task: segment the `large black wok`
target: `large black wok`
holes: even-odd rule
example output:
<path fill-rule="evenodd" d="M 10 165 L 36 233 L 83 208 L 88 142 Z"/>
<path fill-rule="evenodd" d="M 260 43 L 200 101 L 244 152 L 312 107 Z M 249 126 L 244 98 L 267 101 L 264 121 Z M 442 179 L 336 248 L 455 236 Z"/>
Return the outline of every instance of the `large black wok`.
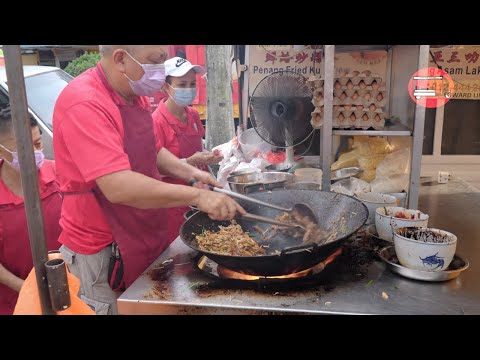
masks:
<path fill-rule="evenodd" d="M 301 239 L 297 239 L 284 234 L 279 234 L 267 241 L 263 241 L 261 235 L 253 228 L 256 224 L 266 230 L 270 225 L 252 222 L 240 219 L 236 220 L 242 227 L 244 231 L 248 231 L 261 244 L 268 244 L 267 255 L 251 257 L 221 255 L 201 250 L 196 245 L 195 236 L 202 233 L 204 229 L 217 231 L 219 225 L 228 225 L 230 222 L 213 221 L 204 212 L 198 212 L 188 218 L 182 226 L 179 235 L 186 245 L 202 253 L 217 263 L 235 271 L 251 275 L 270 276 L 279 276 L 306 269 L 315 265 L 324 260 L 343 244 L 346 239 L 358 230 L 364 224 L 368 217 L 368 211 L 365 205 L 356 199 L 346 195 L 330 192 L 311 190 L 288 190 L 280 189 L 269 192 L 259 192 L 251 194 L 249 196 L 285 207 L 290 207 L 296 203 L 305 203 L 311 206 L 318 218 L 320 227 L 335 235 L 327 242 L 323 239 L 318 239 L 317 243 L 304 245 Z M 280 211 L 245 202 L 238 201 L 248 212 L 273 218 L 282 213 Z"/>

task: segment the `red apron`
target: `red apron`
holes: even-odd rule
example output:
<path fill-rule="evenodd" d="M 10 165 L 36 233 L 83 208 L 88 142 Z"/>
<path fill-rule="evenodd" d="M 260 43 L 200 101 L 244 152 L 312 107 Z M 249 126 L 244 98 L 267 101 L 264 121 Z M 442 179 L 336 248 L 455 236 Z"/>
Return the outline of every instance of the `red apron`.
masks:
<path fill-rule="evenodd" d="M 130 286 L 141 274 L 169 245 L 167 241 L 166 209 L 139 209 L 124 205 L 110 203 L 96 186 L 94 192 L 103 210 L 112 231 L 114 242 L 118 245 L 123 263 L 123 281 L 124 285 L 119 288 L 123 289 Z M 131 170 L 158 180 L 161 178 L 156 165 L 156 151 L 153 121 L 150 111 L 137 105 L 132 106 L 117 103 L 122 119 L 124 130 L 124 149 L 129 158 Z M 113 99 L 115 99 L 114 92 L 104 75 L 97 69 L 98 74 L 105 86 L 109 91 Z"/>
<path fill-rule="evenodd" d="M 183 158 L 185 159 L 197 152 L 202 152 L 203 149 L 202 136 L 198 134 L 191 135 L 187 135 L 175 124 L 169 121 L 167 117 L 161 112 L 161 114 L 174 132 L 178 142 L 179 150 L 179 158 Z M 177 207 L 168 209 L 168 240 L 169 244 L 175 240 L 179 235 L 180 228 L 185 220 L 183 215 L 191 209 L 188 207 Z M 180 180 L 167 178 L 167 181 L 171 183 L 187 185 L 186 183 Z M 208 171 L 208 167 L 204 165 L 201 165 L 197 167 L 204 171 Z M 195 118 L 193 123 L 198 125 Z"/>
<path fill-rule="evenodd" d="M 33 267 L 33 263 L 30 246 L 25 208 L 24 203 L 20 204 L 12 204 L 0 205 L 0 263 L 8 270 L 21 279 L 26 279 Z M 62 200 L 57 182 L 53 181 L 47 185 L 46 191 L 42 196 L 42 206 L 45 225 L 45 233 L 48 250 L 58 250 L 61 244 L 57 241 L 62 230 L 59 224 Z M 14 309 L 18 297 L 18 293 L 4 285 L 0 284 L 0 315 L 5 314 L 13 314 Z"/>

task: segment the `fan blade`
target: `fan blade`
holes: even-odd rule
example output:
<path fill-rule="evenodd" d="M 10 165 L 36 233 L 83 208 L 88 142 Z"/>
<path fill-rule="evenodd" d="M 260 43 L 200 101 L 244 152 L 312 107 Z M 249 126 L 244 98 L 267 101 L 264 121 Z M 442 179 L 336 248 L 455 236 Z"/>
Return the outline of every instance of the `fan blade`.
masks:
<path fill-rule="evenodd" d="M 311 118 L 311 113 L 314 109 L 313 105 L 311 101 L 312 95 L 310 88 L 306 84 L 306 78 L 299 74 L 292 71 L 278 71 L 267 76 L 258 83 L 252 95 L 250 102 L 250 118 L 253 125 L 260 137 L 269 143 L 279 147 L 285 147 L 286 142 L 291 146 L 297 145 L 306 139 L 312 132 L 313 128 L 310 122 Z"/>

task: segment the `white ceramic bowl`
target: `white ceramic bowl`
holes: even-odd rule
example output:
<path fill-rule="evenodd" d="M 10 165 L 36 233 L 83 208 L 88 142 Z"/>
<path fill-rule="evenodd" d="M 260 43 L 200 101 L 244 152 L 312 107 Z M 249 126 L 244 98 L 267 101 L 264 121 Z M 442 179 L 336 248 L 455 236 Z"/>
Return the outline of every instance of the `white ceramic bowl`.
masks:
<path fill-rule="evenodd" d="M 378 193 L 367 192 L 365 193 L 360 193 L 354 194 L 361 202 L 365 204 L 368 209 L 369 213 L 369 217 L 366 224 L 371 224 L 375 223 L 375 212 L 378 207 L 389 207 L 397 205 L 397 198 L 391 195 L 384 194 Z"/>
<path fill-rule="evenodd" d="M 425 271 L 442 271 L 447 269 L 451 262 L 455 254 L 457 242 L 457 237 L 453 234 L 442 230 L 431 228 L 400 228 L 395 230 L 394 241 L 395 251 L 400 264 L 411 269 Z"/>
<path fill-rule="evenodd" d="M 376 209 L 375 220 L 376 229 L 380 238 L 384 240 L 394 242 L 394 229 L 405 227 L 428 227 L 428 220 L 429 216 L 418 210 L 408 209 L 401 207 L 380 207 Z M 401 214 L 412 218 L 406 218 L 399 216 Z"/>

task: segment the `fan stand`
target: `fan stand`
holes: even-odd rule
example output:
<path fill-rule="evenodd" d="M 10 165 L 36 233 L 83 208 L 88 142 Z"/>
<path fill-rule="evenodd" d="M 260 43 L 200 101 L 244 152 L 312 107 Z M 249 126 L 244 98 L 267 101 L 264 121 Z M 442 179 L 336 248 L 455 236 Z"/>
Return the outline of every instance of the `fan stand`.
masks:
<path fill-rule="evenodd" d="M 292 145 L 293 142 L 289 132 L 288 133 L 288 129 L 285 129 L 286 147 L 286 158 L 285 162 L 290 164 L 295 165 L 294 160 L 294 148 Z"/>
<path fill-rule="evenodd" d="M 286 150 L 286 162 L 291 164 L 294 165 L 295 165 L 294 161 L 294 151 L 293 147 L 287 147 Z"/>

